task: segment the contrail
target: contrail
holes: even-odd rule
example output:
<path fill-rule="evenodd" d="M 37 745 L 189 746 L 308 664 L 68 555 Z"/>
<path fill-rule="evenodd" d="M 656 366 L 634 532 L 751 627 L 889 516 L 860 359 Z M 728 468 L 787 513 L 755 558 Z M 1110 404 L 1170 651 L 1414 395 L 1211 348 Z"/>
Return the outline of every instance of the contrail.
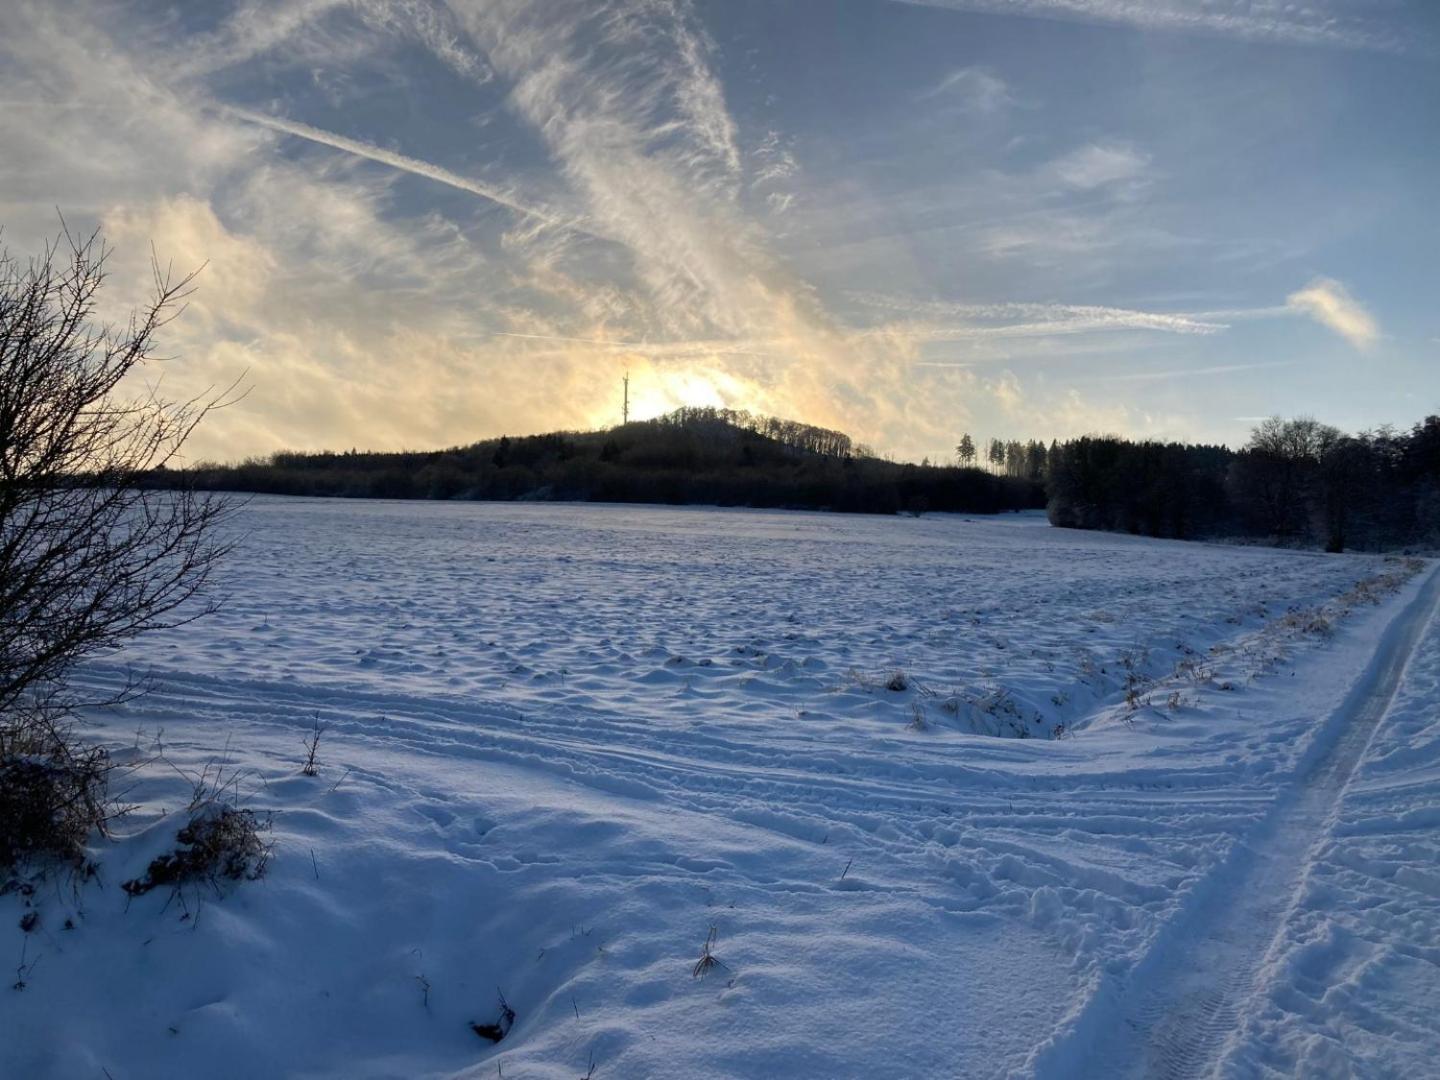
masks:
<path fill-rule="evenodd" d="M 1246 371 L 1294 366 L 1296 361 L 1276 361 L 1270 362 L 1227 364 L 1198 368 L 1092 376 L 1088 381 L 1105 382 L 1144 381 L 1190 377 L 1202 377 Z"/>
<path fill-rule="evenodd" d="M 1199 33 L 1247 40 L 1289 42 L 1296 44 L 1401 53 L 1410 51 L 1416 46 L 1382 21 L 1353 19 L 1346 23 L 1334 18 L 1310 14 L 1230 12 L 1210 9 L 1211 4 L 1162 4 L 1146 0 L 894 0 L 903 4 L 948 10 L 1138 27 L 1142 29 Z M 1433 50 L 1433 41 L 1418 42 L 1427 54 Z"/>
<path fill-rule="evenodd" d="M 249 123 L 336 149 L 479 196 L 519 214 L 558 228 L 574 231 L 598 238 L 597 234 L 572 220 L 562 220 L 545 210 L 524 204 L 502 190 L 461 175 L 440 166 L 298 122 L 234 106 L 220 106 L 221 111 Z"/>
<path fill-rule="evenodd" d="M 733 344 L 701 341 L 661 342 L 640 342 L 598 339 L 555 335 L 494 331 L 491 336 L 533 340 L 589 344 L 610 348 L 627 349 L 662 357 L 686 354 L 697 355 L 711 354 L 762 357 L 772 356 L 772 353 L 754 351 Z"/>
<path fill-rule="evenodd" d="M 652 347 L 649 343 L 598 339 L 542 334 L 535 334 L 499 331 L 495 331 L 491 336 L 517 338 L 521 339 L 592 344 L 613 347 L 645 349 Z"/>

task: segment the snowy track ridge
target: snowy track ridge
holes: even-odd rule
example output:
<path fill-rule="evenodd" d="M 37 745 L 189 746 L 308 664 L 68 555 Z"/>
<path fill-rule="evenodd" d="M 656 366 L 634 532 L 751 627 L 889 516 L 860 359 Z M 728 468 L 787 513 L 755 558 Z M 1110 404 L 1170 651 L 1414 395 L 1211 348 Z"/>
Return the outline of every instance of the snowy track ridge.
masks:
<path fill-rule="evenodd" d="M 1433 571 L 1413 599 L 1388 628 L 1363 676 L 1329 719 L 1302 762 L 1294 785 L 1283 793 L 1249 838 L 1192 893 L 1188 903 L 1121 987 L 1105 986 L 1090 1001 L 1067 1036 L 1045 1047 L 1034 1063 L 1037 1076 L 1114 1078 L 1139 1077 L 1177 1080 L 1214 1074 L 1226 1035 L 1236 1030 L 1260 969 L 1302 882 L 1315 845 L 1323 841 L 1348 782 L 1391 702 L 1413 650 L 1440 600 L 1440 571 Z"/>

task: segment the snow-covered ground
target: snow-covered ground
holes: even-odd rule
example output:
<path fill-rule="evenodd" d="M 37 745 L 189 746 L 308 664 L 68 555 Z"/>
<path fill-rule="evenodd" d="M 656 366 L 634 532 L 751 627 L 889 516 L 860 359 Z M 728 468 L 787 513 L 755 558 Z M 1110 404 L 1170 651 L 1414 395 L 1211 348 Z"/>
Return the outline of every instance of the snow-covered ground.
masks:
<path fill-rule="evenodd" d="M 1302 876 L 1262 964 L 1254 998 L 1245 1005 L 1246 1024 L 1229 1040 L 1223 1073 L 1229 1076 L 1423 1076 L 1440 1074 L 1440 1040 L 1436 1006 L 1440 1006 L 1440 631 L 1422 637 L 1389 711 L 1374 730 L 1338 801 L 1327 807 L 1326 819 L 1306 857 Z"/>
<path fill-rule="evenodd" d="M 138 667 L 158 677 L 150 696 L 88 717 L 124 761 L 135 811 L 97 851 L 100 881 L 37 893 L 38 926 L 10 938 L 23 988 L 0 996 L 0 1077 L 567 1077 L 910 1077 L 1198 1074 L 1414 1075 L 1440 1048 L 1426 1026 L 1440 999 L 1435 937 L 1440 654 L 1428 568 L 1374 558 L 1185 544 L 1052 530 L 1030 515 L 978 520 L 596 506 L 370 503 L 255 499 L 240 516 L 245 538 L 225 569 L 226 609 L 85 668 L 81 680 L 103 692 Z M 127 899 L 118 886 L 173 843 L 196 774 L 221 767 L 239 804 L 273 813 L 275 854 L 266 876 L 226 892 Z M 492 1046 L 468 1026 L 497 1020 L 501 992 L 517 1016 L 508 1037 Z M 301 775 L 302 739 L 321 723 L 320 776 Z M 691 972 L 713 927 L 718 965 L 700 979 Z M 20 921 L 23 899 L 0 897 L 0 918 Z"/>

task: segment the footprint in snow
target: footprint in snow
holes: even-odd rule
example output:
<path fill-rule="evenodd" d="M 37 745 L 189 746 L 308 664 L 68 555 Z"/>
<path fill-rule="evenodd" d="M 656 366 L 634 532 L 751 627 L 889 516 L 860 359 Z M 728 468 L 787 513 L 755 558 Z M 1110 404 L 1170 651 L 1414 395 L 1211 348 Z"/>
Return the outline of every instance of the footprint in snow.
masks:
<path fill-rule="evenodd" d="M 443 828 L 447 828 L 454 822 L 456 815 L 443 807 L 432 804 L 417 804 L 414 809 L 421 815 Z"/>

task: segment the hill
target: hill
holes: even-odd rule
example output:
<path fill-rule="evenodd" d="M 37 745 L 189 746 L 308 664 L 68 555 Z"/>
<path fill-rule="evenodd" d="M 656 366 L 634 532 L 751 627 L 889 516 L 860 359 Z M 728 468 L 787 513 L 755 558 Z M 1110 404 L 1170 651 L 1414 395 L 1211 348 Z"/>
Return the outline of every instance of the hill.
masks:
<path fill-rule="evenodd" d="M 185 481 L 206 489 L 294 495 L 361 498 L 590 501 L 820 509 L 869 513 L 940 511 L 988 513 L 1045 506 L 1042 485 L 1026 479 L 993 475 L 981 469 L 896 463 L 878 457 L 843 433 L 793 421 L 713 408 L 683 408 L 662 417 L 591 432 L 572 431 L 485 440 L 466 446 L 430 452 L 282 452 L 232 465 L 203 464 L 185 474 Z M 156 474 L 155 483 L 172 483 L 173 474 Z"/>

